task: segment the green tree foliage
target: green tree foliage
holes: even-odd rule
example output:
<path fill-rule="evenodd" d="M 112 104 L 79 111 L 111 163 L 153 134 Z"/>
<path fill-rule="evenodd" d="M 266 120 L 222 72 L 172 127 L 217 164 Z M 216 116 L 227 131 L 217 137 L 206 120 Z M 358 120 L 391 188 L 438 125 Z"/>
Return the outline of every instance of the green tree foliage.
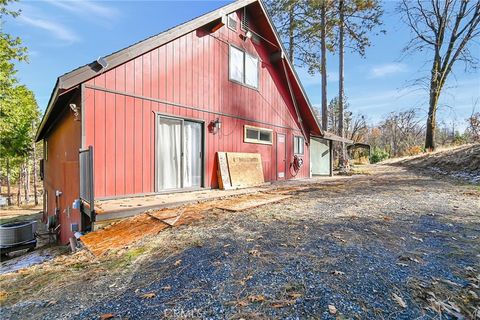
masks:
<path fill-rule="evenodd" d="M 273 19 L 275 26 L 287 48 L 287 53 L 289 58 L 294 64 L 307 67 L 311 73 L 320 72 L 320 60 L 321 34 L 322 26 L 320 22 L 321 7 L 326 5 L 327 19 L 327 47 L 332 53 L 334 49 L 333 42 L 334 44 L 333 22 L 335 21 L 332 10 L 331 1 L 323 0 L 266 0 L 267 8 Z"/>
<path fill-rule="evenodd" d="M 370 163 L 376 163 L 380 162 L 389 158 L 389 153 L 386 151 L 380 148 L 376 147 L 374 147 L 372 152 L 370 156 Z"/>
<path fill-rule="evenodd" d="M 345 46 L 364 57 L 366 53 L 366 49 L 371 45 L 370 37 L 377 27 L 382 25 L 383 9 L 379 0 L 344 0 L 344 4 L 343 8 L 344 14 L 344 25 L 346 39 Z M 381 29 L 376 33 L 385 33 L 385 30 Z"/>
<path fill-rule="evenodd" d="M 26 47 L 22 46 L 22 42 L 20 38 L 16 37 L 4 32 L 4 28 L 5 18 L 9 16 L 16 18 L 20 13 L 20 11 L 13 11 L 8 9 L 7 6 L 12 0 L 0 0 L 0 104 L 8 92 L 8 91 L 17 81 L 15 77 L 16 70 L 14 65 L 15 61 L 25 61 L 27 58 L 26 51 Z"/>
<path fill-rule="evenodd" d="M 33 92 L 24 86 L 20 85 L 10 89 L 4 99 L 0 111 L 0 151 L 3 157 L 20 158 L 28 156 L 32 149 L 32 141 L 34 134 L 34 124 L 38 123 L 39 113 L 38 106 L 35 98 Z"/>
<path fill-rule="evenodd" d="M 32 155 L 34 134 L 39 117 L 39 109 L 35 98 L 33 92 L 23 85 L 19 85 L 16 75 L 15 63 L 27 60 L 27 49 L 23 46 L 20 38 L 9 34 L 5 32 L 3 27 L 7 17 L 15 18 L 21 13 L 18 11 L 10 10 L 8 6 L 13 0 L 0 0 L 0 122 L 0 159 L 2 164 L 0 172 L 2 180 L 7 184 L 8 201 L 11 205 L 10 188 L 12 181 L 12 174 L 17 177 L 17 181 L 21 180 L 21 173 L 24 172 L 23 180 L 26 185 L 25 190 L 29 189 L 28 185 L 29 179 L 29 169 L 32 164 L 29 157 Z"/>

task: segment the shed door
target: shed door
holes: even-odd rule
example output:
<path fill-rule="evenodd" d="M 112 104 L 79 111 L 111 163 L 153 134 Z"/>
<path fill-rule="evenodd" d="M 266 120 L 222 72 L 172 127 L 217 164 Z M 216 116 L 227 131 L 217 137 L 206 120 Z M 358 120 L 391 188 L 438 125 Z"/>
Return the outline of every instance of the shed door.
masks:
<path fill-rule="evenodd" d="M 330 153 L 329 144 L 327 140 L 316 138 L 311 139 L 310 153 L 311 165 L 311 169 L 312 175 L 330 175 Z"/>
<path fill-rule="evenodd" d="M 279 180 L 284 180 L 285 178 L 286 166 L 286 138 L 285 134 L 283 134 L 277 133 L 276 151 L 277 165 L 276 164 L 277 170 L 277 174 L 276 179 Z"/>

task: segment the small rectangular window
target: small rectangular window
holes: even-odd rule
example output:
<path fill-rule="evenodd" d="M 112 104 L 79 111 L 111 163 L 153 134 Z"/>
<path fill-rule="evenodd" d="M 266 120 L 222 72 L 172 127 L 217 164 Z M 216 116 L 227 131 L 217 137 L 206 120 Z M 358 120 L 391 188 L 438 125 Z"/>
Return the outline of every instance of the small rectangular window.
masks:
<path fill-rule="evenodd" d="M 235 31 L 237 30 L 237 21 L 235 17 L 236 13 L 235 12 L 230 14 L 229 13 L 227 20 L 227 24 L 228 28 L 229 28 Z"/>
<path fill-rule="evenodd" d="M 265 144 L 270 144 L 271 146 L 273 139 L 273 130 L 269 129 L 261 128 L 245 125 L 244 130 L 244 142 L 250 143 Z"/>
<path fill-rule="evenodd" d="M 232 46 L 230 46 L 230 62 L 229 73 L 230 79 L 235 81 L 242 82 L 243 82 L 243 76 L 244 68 L 243 61 L 244 63 L 243 51 L 240 50 Z"/>
<path fill-rule="evenodd" d="M 300 136 L 294 136 L 294 154 L 301 155 L 305 154 L 304 153 L 304 143 L 305 145 L 304 137 Z"/>

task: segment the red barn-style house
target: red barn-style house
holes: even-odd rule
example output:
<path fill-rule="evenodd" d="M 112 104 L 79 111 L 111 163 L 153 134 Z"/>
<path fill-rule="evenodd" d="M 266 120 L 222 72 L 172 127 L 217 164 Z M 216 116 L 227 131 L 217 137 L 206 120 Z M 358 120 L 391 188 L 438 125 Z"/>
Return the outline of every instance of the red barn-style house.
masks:
<path fill-rule="evenodd" d="M 283 47 L 262 2 L 257 0 L 240 0 L 121 50 L 63 75 L 58 78 L 36 137 L 37 141 L 44 140 L 43 172 L 45 192 L 44 211 L 49 216 L 55 216 L 56 223 L 60 225 L 60 241 L 65 244 L 74 232 L 87 230 L 92 222 L 93 201 L 111 198 L 128 197 L 201 188 L 218 188 L 216 152 L 236 152 L 257 153 L 261 155 L 265 181 L 311 177 L 311 156 L 323 160 L 323 174 L 330 174 L 331 155 L 327 148 L 335 137 L 321 131 L 307 97 L 291 64 L 286 58 Z M 296 173 L 291 168 L 295 155 L 303 160 L 303 165 Z M 318 155 L 310 155 L 310 148 L 314 143 L 321 147 Z"/>

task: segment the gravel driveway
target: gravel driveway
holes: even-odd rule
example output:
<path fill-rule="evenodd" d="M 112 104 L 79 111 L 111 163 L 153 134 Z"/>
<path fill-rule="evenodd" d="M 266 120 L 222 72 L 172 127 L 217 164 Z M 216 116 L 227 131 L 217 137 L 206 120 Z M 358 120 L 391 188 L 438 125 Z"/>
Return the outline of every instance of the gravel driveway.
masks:
<path fill-rule="evenodd" d="M 138 260 L 122 277 L 107 274 L 95 283 L 81 282 L 64 289 L 46 291 L 42 298 L 4 307 L 2 313 L 5 318 L 59 318 L 96 319 L 102 315 L 125 319 L 179 318 L 244 319 L 315 319 L 356 318 L 405 319 L 458 318 L 473 319 L 480 315 L 480 188 L 448 180 L 441 180 L 410 172 L 400 167 L 371 166 L 366 169 L 370 174 L 313 185 L 307 189 L 292 192 L 293 198 L 275 204 L 235 213 L 213 210 L 210 218 L 196 225 L 171 230 L 163 235 L 158 249 Z M 56 303 L 45 303 L 54 298 Z"/>

